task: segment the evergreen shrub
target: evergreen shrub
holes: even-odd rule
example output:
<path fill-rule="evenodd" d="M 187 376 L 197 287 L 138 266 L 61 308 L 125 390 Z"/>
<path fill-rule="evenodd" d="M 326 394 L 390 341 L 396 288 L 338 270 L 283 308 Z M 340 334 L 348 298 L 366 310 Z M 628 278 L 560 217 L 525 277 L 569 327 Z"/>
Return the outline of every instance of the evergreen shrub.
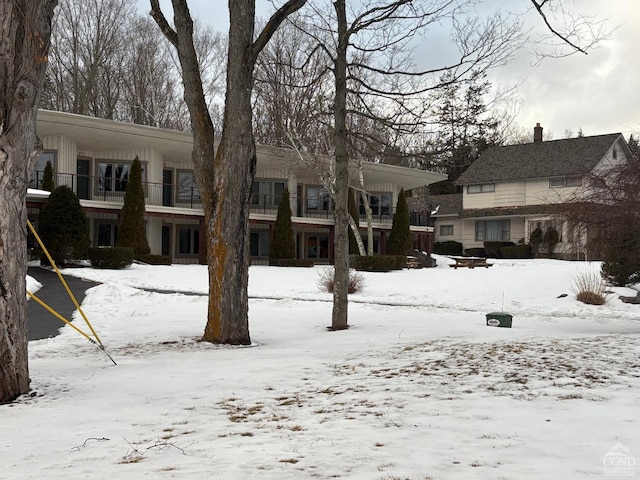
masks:
<path fill-rule="evenodd" d="M 133 261 L 134 252 L 132 248 L 128 247 L 105 247 L 101 248 L 89 248 L 87 254 L 92 266 L 95 268 L 104 269 L 123 269 L 129 267 Z"/>
<path fill-rule="evenodd" d="M 544 234 L 543 239 L 543 243 L 547 250 L 549 258 L 552 257 L 556 247 L 559 242 L 559 234 L 556 228 L 551 225 Z"/>
<path fill-rule="evenodd" d="M 463 247 L 461 243 L 456 241 L 445 241 L 443 242 L 435 242 L 433 248 L 433 253 L 441 255 L 463 255 Z"/>
<path fill-rule="evenodd" d="M 387 272 L 394 269 L 397 263 L 397 257 L 394 255 L 383 255 L 361 256 L 354 255 L 350 257 L 350 267 L 358 271 L 381 272 Z M 406 256 L 405 261 L 406 263 Z"/>
<path fill-rule="evenodd" d="M 486 258 L 487 256 L 485 250 L 482 248 L 477 247 L 475 248 L 468 248 L 464 250 L 465 257 L 466 256 L 468 256 Z"/>
<path fill-rule="evenodd" d="M 533 248 L 529 245 L 511 245 L 509 246 L 505 246 L 500 249 L 500 258 L 511 259 L 518 259 L 533 258 Z"/>
<path fill-rule="evenodd" d="M 270 260 L 268 264 L 272 266 L 289 267 L 314 267 L 314 259 L 298 259 L 292 258 L 294 259 L 286 259 Z"/>
<path fill-rule="evenodd" d="M 501 258 L 501 249 L 504 247 L 512 246 L 516 245 L 512 242 L 496 241 L 486 241 L 483 243 L 486 257 L 491 258 Z"/>
<path fill-rule="evenodd" d="M 141 162 L 136 156 L 132 164 L 124 198 L 124 202 L 120 217 L 116 242 L 116 247 L 131 247 L 136 254 L 148 254 L 150 249 L 146 235 L 146 230 L 144 221 L 145 203 L 144 192 L 142 184 Z"/>
<path fill-rule="evenodd" d="M 395 255 L 395 262 L 394 269 L 397 270 L 401 270 L 407 267 L 407 264 L 408 260 L 407 255 Z"/>
<path fill-rule="evenodd" d="M 152 265 L 171 265 L 172 263 L 171 257 L 167 255 L 147 254 L 134 254 L 134 260 L 147 264 Z"/>
<path fill-rule="evenodd" d="M 83 259 L 90 244 L 88 220 L 75 193 L 68 186 L 60 186 L 53 190 L 41 209 L 38 218 L 38 233 L 52 258 L 56 264 L 63 265 L 69 260 Z M 43 265 L 49 264 L 45 256 L 40 258 Z"/>
<path fill-rule="evenodd" d="M 275 265 L 278 260 L 285 259 L 295 259 L 296 255 L 296 249 L 292 224 L 291 219 L 292 214 L 290 206 L 290 193 L 285 189 L 282 196 L 278 209 L 277 215 L 273 230 L 273 238 L 269 248 L 269 261 L 270 265 Z"/>
<path fill-rule="evenodd" d="M 43 173 L 43 177 L 41 189 L 45 191 L 53 192 L 54 188 L 53 168 L 50 161 L 47 161 Z"/>
<path fill-rule="evenodd" d="M 392 255 L 408 255 L 412 247 L 412 241 L 410 229 L 410 224 L 408 207 L 403 189 L 398 194 L 396 210 L 393 216 L 393 221 L 391 230 L 386 248 L 387 254 Z"/>

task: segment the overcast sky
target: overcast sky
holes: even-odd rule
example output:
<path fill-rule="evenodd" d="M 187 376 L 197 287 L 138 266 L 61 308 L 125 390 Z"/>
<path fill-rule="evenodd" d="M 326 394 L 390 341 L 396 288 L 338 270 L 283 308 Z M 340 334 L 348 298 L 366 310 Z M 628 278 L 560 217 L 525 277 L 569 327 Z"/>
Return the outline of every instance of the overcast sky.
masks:
<path fill-rule="evenodd" d="M 535 59 L 530 50 L 522 50 L 509 65 L 492 71 L 490 78 L 493 83 L 507 85 L 518 84 L 517 94 L 520 104 L 519 113 L 516 120 L 523 128 L 532 130 L 537 121 L 555 138 L 563 138 L 566 129 L 576 133 L 581 128 L 585 135 L 593 135 L 620 132 L 627 138 L 632 133 L 637 137 L 640 133 L 640 64 L 637 49 L 640 45 L 640 0 L 565 0 L 566 6 L 574 10 L 587 8 L 589 12 L 607 20 L 610 27 L 618 27 L 604 43 L 587 55 L 578 54 L 562 59 L 547 59 L 535 67 Z M 193 17 L 219 31 L 226 33 L 228 29 L 227 1 L 190 0 L 189 4 Z M 497 7 L 522 11 L 530 4 L 529 0 L 488 0 L 485 5 L 493 10 Z M 267 0 L 257 0 L 257 14 L 265 17 L 275 9 Z M 448 48 L 447 41 L 443 40 L 443 45 L 418 45 L 419 55 Z M 169 0 L 160 0 L 168 19 L 172 17 Z M 142 12 L 149 11 L 148 0 L 137 0 Z M 539 21 L 537 16 L 529 14 L 525 20 L 530 24 L 534 21 Z"/>

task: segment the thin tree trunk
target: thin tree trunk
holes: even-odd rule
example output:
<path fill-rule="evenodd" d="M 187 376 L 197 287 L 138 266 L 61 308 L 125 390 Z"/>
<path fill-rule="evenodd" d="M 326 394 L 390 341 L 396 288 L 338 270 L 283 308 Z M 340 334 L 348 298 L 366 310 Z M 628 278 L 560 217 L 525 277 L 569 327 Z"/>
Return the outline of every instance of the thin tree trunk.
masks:
<path fill-rule="evenodd" d="M 349 184 L 346 116 L 346 103 L 347 55 L 348 38 L 345 0 L 336 0 L 334 4 L 338 22 L 338 42 L 335 66 L 335 110 L 334 114 L 335 128 L 335 224 L 334 247 L 335 251 L 334 266 L 334 286 L 333 293 L 332 330 L 340 330 L 348 328 L 348 286 L 349 274 L 348 251 L 348 200 Z"/>
<path fill-rule="evenodd" d="M 26 193 L 30 177 L 36 161 L 39 145 L 35 130 L 38 103 L 43 81 L 51 30 L 51 21 L 57 0 L 3 0 L 0 4 L 0 208 L 3 213 L 0 217 L 0 403 L 8 402 L 29 391 L 26 285 Z"/>

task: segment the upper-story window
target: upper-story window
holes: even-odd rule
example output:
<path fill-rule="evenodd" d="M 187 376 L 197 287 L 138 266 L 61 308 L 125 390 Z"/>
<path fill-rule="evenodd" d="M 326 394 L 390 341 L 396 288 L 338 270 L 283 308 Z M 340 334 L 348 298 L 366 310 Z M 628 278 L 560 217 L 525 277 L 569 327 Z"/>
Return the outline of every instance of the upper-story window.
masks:
<path fill-rule="evenodd" d="M 279 206 L 283 193 L 286 188 L 286 181 L 278 180 L 257 179 L 253 181 L 252 192 L 252 197 L 251 201 L 252 205 L 275 206 Z"/>
<path fill-rule="evenodd" d="M 332 207 L 331 197 L 328 191 L 323 187 L 319 187 L 311 186 L 306 188 L 307 196 L 306 203 L 307 207 L 307 211 L 330 211 Z"/>
<path fill-rule="evenodd" d="M 391 216 L 391 193 L 367 193 L 369 201 L 373 216 Z M 359 210 L 361 215 L 364 215 L 366 213 L 363 200 L 360 197 L 360 206 Z"/>
<path fill-rule="evenodd" d="M 98 190 L 101 192 L 125 192 L 129 178 L 131 169 L 131 163 L 119 162 L 120 163 L 101 161 L 98 164 Z M 143 163 L 141 167 L 142 173 L 142 183 L 146 182 L 146 169 Z"/>
<path fill-rule="evenodd" d="M 579 187 L 582 186 L 582 176 L 571 176 L 567 177 L 558 177 L 549 179 L 549 188 L 575 187 Z"/>
<path fill-rule="evenodd" d="M 491 183 L 486 183 L 488 184 L 472 184 L 467 186 L 467 192 L 468 194 L 493 192 L 495 191 L 495 184 Z"/>
<path fill-rule="evenodd" d="M 612 157 L 614 160 L 617 159 L 617 151 L 616 147 L 613 147 L 612 153 Z"/>
<path fill-rule="evenodd" d="M 177 191 L 178 201 L 183 202 L 200 201 L 200 195 L 199 188 L 196 183 L 193 171 L 187 170 L 179 170 L 177 173 Z"/>
<path fill-rule="evenodd" d="M 40 154 L 37 159 L 35 168 L 32 175 L 30 186 L 32 188 L 39 189 L 42 187 L 42 183 L 44 175 L 44 170 L 47 162 L 51 162 L 52 167 L 55 173 L 56 158 L 57 154 L 55 151 L 45 151 Z"/>

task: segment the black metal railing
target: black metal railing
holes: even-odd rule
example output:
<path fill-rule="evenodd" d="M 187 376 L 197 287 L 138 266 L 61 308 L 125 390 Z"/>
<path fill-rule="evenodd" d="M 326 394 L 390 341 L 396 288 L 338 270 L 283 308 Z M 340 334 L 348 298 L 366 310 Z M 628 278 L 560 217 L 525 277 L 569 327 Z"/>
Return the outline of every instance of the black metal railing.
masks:
<path fill-rule="evenodd" d="M 76 174 L 55 174 L 54 179 L 54 186 L 66 185 L 82 200 L 94 200 L 122 204 L 124 200 L 128 179 L 117 179 Z M 198 187 L 194 185 L 182 185 L 147 182 L 143 182 L 146 204 L 151 205 L 195 209 L 202 209 L 202 203 Z M 292 194 L 293 215 L 300 217 L 327 219 L 332 219 L 334 212 L 334 202 L 325 197 L 298 197 Z M 281 195 L 262 194 L 252 194 L 249 210 L 253 213 L 276 216 L 281 199 Z M 372 210 L 372 223 L 391 224 L 394 211 L 388 207 L 377 207 Z M 433 226 L 432 218 L 426 213 L 410 212 L 410 226 Z M 42 172 L 35 172 L 28 187 L 40 189 L 42 185 Z M 366 215 L 361 207 L 359 214 L 361 226 L 366 223 Z"/>

